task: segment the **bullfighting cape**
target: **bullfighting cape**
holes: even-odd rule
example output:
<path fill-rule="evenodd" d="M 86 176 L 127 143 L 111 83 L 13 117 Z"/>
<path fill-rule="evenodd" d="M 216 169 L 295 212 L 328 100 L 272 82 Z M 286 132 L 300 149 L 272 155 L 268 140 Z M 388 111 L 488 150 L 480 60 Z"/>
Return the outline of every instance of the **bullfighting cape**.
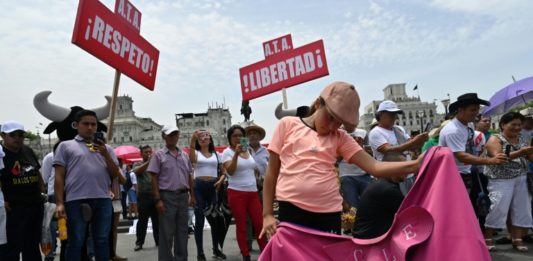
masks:
<path fill-rule="evenodd" d="M 427 152 L 424 159 L 415 184 L 405 198 L 396 215 L 393 224 L 387 233 L 374 239 L 359 239 L 322 232 L 287 223 L 280 223 L 276 232 L 259 258 L 260 261 L 277 260 L 354 260 L 358 261 L 367 260 L 399 261 L 406 260 L 424 261 L 429 260 L 434 261 L 467 260 L 478 261 L 491 260 L 463 182 L 458 172 L 452 152 L 448 148 L 434 146 Z"/>

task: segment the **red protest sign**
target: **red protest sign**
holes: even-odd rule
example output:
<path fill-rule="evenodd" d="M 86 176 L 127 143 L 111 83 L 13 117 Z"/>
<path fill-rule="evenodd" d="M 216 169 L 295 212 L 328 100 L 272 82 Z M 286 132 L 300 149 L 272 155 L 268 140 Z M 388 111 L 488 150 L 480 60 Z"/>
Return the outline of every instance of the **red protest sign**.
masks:
<path fill-rule="evenodd" d="M 287 50 L 267 57 L 269 58 L 239 69 L 243 100 L 247 101 L 256 98 L 269 94 L 273 92 L 324 76 L 329 75 L 323 42 L 324 41 L 320 40 L 291 50 Z"/>
<path fill-rule="evenodd" d="M 287 50 L 291 50 L 293 46 L 291 34 L 287 34 L 287 35 L 268 41 L 263 43 L 263 47 L 265 58 L 274 54 L 276 54 Z"/>
<path fill-rule="evenodd" d="M 116 0 L 115 5 L 115 14 L 118 14 L 127 24 L 131 25 L 134 30 L 138 33 L 140 33 L 141 16 L 142 16 L 141 12 L 132 4 L 127 0 Z"/>
<path fill-rule="evenodd" d="M 72 42 L 114 68 L 128 76 L 150 90 L 154 90 L 159 55 L 159 51 L 126 23 L 122 19 L 119 15 L 112 12 L 105 6 L 97 0 L 80 0 L 72 38 Z"/>

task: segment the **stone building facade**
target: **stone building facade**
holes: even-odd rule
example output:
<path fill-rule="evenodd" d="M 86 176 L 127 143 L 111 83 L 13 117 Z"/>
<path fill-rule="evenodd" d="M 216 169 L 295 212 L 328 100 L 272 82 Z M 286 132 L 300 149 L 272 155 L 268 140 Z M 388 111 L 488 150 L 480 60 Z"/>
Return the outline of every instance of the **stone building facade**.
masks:
<path fill-rule="evenodd" d="M 165 144 L 161 136 L 161 130 L 163 126 L 155 122 L 150 118 L 145 118 L 136 116 L 133 107 L 133 99 L 126 95 L 117 97 L 117 101 L 113 132 L 113 138 L 109 145 L 115 147 L 122 145 L 141 146 L 148 145 L 155 149 L 163 148 Z M 108 119 L 101 121 L 108 126 L 109 117 Z"/>
<path fill-rule="evenodd" d="M 399 114 L 396 124 L 405 128 L 406 131 L 410 134 L 415 132 L 419 132 L 421 128 L 424 129 L 429 122 L 431 128 L 439 125 L 444 118 L 444 115 L 436 113 L 437 106 L 434 102 L 430 103 L 421 101 L 420 97 L 408 97 L 405 90 L 405 83 L 400 83 L 398 84 L 389 84 L 383 89 L 384 99 L 382 100 L 374 100 L 364 107 L 364 113 L 360 118 L 359 128 L 369 129 L 372 122 L 375 118 L 376 113 L 380 103 L 384 100 L 393 100 L 405 114 Z"/>
<path fill-rule="evenodd" d="M 178 144 L 179 147 L 189 146 L 192 133 L 197 130 L 200 129 L 208 130 L 211 134 L 215 146 L 227 146 L 228 143 L 226 133 L 230 126 L 232 125 L 231 120 L 231 114 L 228 109 L 223 105 L 218 105 L 213 107 L 209 106 L 207 112 L 203 113 L 176 113 L 175 116 L 176 124 L 180 130 L 180 138 Z"/>

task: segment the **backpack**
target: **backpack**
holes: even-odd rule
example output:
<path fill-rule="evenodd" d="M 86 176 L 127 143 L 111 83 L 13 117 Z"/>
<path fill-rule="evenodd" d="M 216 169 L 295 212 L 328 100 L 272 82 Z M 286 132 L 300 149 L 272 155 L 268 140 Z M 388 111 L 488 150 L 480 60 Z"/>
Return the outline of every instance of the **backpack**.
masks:
<path fill-rule="evenodd" d="M 131 176 L 130 174 L 132 173 L 126 173 L 126 181 L 123 185 L 124 191 L 127 192 L 132 188 L 133 184 L 132 183 Z"/>

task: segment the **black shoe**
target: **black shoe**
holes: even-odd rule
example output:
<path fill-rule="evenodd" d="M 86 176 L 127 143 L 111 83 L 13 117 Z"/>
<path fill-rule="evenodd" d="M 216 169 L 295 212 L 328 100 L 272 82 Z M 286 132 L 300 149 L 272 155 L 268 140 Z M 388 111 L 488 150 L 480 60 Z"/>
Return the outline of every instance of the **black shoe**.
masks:
<path fill-rule="evenodd" d="M 194 229 L 191 227 L 189 227 L 188 230 L 188 234 L 194 234 Z"/>
<path fill-rule="evenodd" d="M 138 251 L 142 249 L 142 245 L 136 245 L 134 249 L 134 251 Z"/>
<path fill-rule="evenodd" d="M 527 235 L 523 237 L 523 242 L 529 243 L 533 243 L 533 236 L 531 235 Z"/>
<path fill-rule="evenodd" d="M 499 244 L 511 244 L 512 242 L 512 240 L 506 237 L 503 237 L 494 241 L 496 242 L 494 243 Z"/>
<path fill-rule="evenodd" d="M 221 259 L 225 260 L 227 258 L 226 256 L 221 250 L 217 249 L 213 249 L 213 255 L 212 257 L 216 259 L 220 258 Z"/>
<path fill-rule="evenodd" d="M 197 256 L 197 260 L 200 261 L 206 261 L 206 258 L 204 254 L 201 254 Z"/>
<path fill-rule="evenodd" d="M 243 256 L 243 261 L 251 261 L 251 257 L 249 256 Z"/>

